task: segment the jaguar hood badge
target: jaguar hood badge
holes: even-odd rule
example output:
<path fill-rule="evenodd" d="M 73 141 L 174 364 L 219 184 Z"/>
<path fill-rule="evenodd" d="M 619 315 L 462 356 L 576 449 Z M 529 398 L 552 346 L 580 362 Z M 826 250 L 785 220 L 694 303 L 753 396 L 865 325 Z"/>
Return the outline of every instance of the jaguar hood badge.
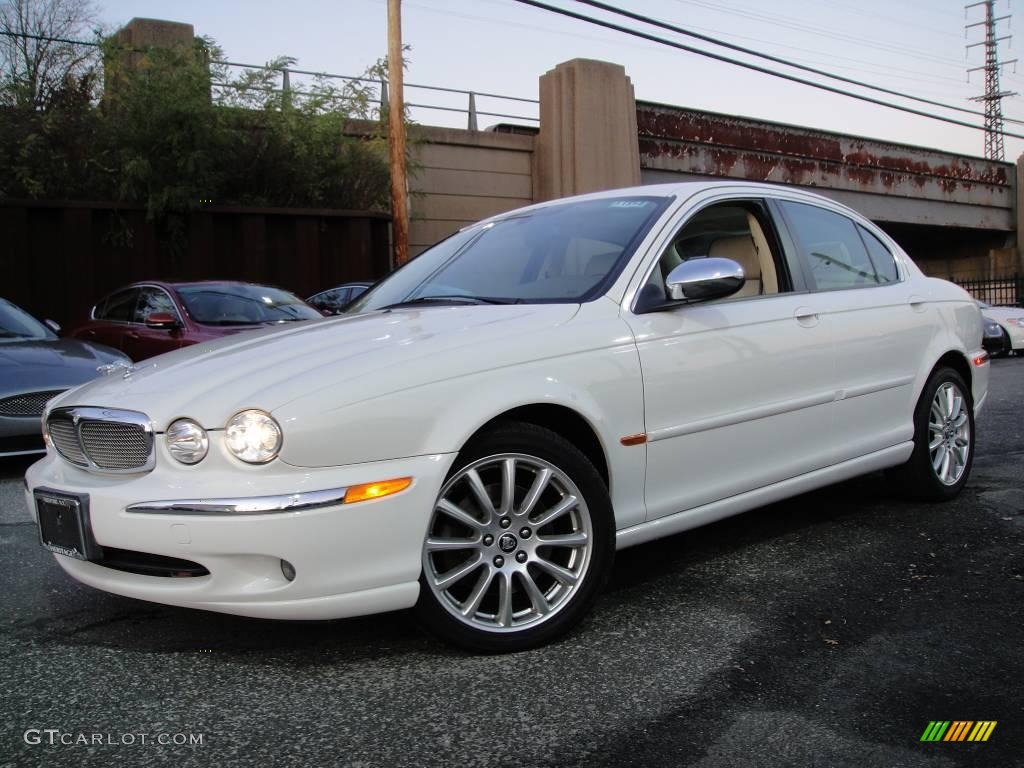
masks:
<path fill-rule="evenodd" d="M 138 369 L 134 364 L 122 360 L 118 360 L 110 364 L 102 365 L 97 367 L 97 372 L 102 375 L 108 375 L 119 371 L 123 372 L 122 378 L 127 379 Z"/>

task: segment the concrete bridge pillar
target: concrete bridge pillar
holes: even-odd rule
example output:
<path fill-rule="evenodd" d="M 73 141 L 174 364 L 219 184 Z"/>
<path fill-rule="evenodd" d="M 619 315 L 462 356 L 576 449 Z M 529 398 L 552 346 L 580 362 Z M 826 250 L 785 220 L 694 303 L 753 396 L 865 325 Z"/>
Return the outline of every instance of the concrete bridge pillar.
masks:
<path fill-rule="evenodd" d="M 1017 259 L 1016 264 L 1018 273 L 1024 274 L 1024 152 L 1016 160 L 1016 182 L 1015 186 L 1016 198 L 1015 207 L 1016 215 L 1016 241 Z"/>
<path fill-rule="evenodd" d="M 589 192 L 640 184 L 640 165 L 635 100 L 633 87 L 622 66 L 595 60 L 575 59 L 560 64 L 540 78 L 540 131 L 535 145 L 534 168 L 534 200 L 540 201 Z"/>

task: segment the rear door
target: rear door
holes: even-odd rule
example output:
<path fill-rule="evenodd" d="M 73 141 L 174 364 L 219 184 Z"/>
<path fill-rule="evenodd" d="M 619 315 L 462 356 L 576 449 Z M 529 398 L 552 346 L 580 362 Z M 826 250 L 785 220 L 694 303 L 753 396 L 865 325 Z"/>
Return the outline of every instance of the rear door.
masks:
<path fill-rule="evenodd" d="M 840 461 L 862 456 L 913 438 L 914 383 L 922 356 L 942 321 L 924 296 L 914 296 L 903 279 L 890 248 L 879 235 L 840 212 L 802 202 L 780 201 L 778 205 L 797 250 L 808 285 L 814 292 L 831 327 L 835 350 L 836 403 L 835 418 L 836 441 L 832 461 Z"/>
<path fill-rule="evenodd" d="M 86 325 L 76 336 L 101 343 L 116 349 L 123 349 L 124 336 L 129 329 L 139 294 L 139 288 L 131 287 L 111 294 L 99 302 L 94 309 L 92 322 Z"/>
<path fill-rule="evenodd" d="M 764 201 L 753 198 L 712 203 L 683 218 L 659 249 L 661 256 L 646 275 L 638 296 L 664 295 L 664 277 L 679 261 L 720 255 L 740 262 L 749 278 L 746 286 L 734 297 L 625 316 L 637 339 L 644 380 L 647 471 L 645 496 L 649 520 L 690 509 L 771 484 L 820 467 L 831 443 L 832 353 L 827 319 L 814 296 L 803 291 L 802 274 L 787 261 Z"/>

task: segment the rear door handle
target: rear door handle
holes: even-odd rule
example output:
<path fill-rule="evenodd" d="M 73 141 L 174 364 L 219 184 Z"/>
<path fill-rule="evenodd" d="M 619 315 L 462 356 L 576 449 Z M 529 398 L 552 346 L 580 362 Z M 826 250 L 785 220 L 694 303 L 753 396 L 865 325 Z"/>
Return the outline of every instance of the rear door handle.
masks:
<path fill-rule="evenodd" d="M 813 327 L 817 325 L 819 321 L 818 314 L 812 309 L 805 307 L 799 307 L 794 312 L 794 317 L 799 324 L 804 327 Z"/>
<path fill-rule="evenodd" d="M 911 295 L 908 299 L 908 303 L 915 312 L 923 312 L 926 308 L 926 300 L 924 297 L 917 295 Z"/>

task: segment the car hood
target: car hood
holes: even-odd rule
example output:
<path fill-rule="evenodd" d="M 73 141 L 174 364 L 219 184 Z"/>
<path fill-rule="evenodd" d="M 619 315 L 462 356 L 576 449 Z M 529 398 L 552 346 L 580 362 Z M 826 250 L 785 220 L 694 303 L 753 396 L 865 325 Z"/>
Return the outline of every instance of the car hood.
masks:
<path fill-rule="evenodd" d="M 1012 318 L 1024 317 L 1024 308 L 1016 307 L 988 307 L 981 310 L 983 317 L 999 322 L 1005 322 Z"/>
<path fill-rule="evenodd" d="M 269 411 L 315 391 L 330 389 L 332 407 L 365 400 L 370 389 L 374 396 L 451 377 L 453 363 L 461 373 L 495 367 L 494 351 L 509 336 L 521 340 L 524 334 L 542 334 L 572 318 L 580 306 L 576 304 L 543 304 L 535 305 L 484 305 L 405 308 L 298 323 L 291 326 L 243 333 L 185 348 L 137 363 L 129 375 L 115 371 L 53 401 L 53 405 L 85 405 L 122 408 L 147 413 L 158 432 L 178 417 L 190 417 L 209 429 L 222 428 L 228 418 L 240 409 L 257 408 Z"/>
<path fill-rule="evenodd" d="M 39 339 L 0 343 L 0 395 L 15 392 L 37 391 L 65 389 L 98 377 L 97 367 L 116 361 L 128 359 L 116 350 L 99 344 L 73 339 Z"/>

